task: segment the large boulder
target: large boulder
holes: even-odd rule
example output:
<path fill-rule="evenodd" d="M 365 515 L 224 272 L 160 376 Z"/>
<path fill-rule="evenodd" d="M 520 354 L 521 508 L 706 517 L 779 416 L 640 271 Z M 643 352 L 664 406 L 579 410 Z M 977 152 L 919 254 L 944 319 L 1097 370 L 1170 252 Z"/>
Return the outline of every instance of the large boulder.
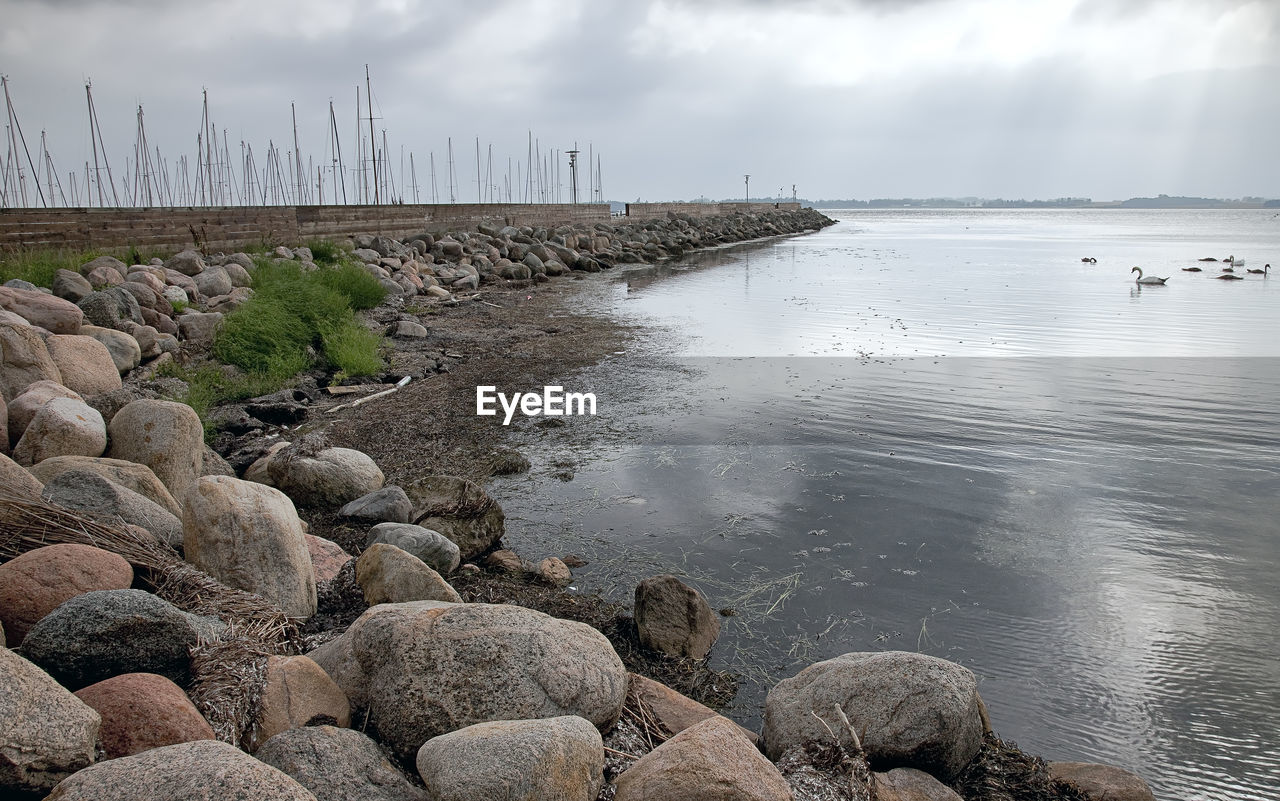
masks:
<path fill-rule="evenodd" d="M 766 698 L 763 734 L 767 754 L 775 760 L 787 749 L 810 740 L 831 740 L 830 728 L 844 736 L 836 706 L 841 706 L 855 730 L 862 733 L 862 744 L 873 767 L 879 770 L 901 767 L 915 767 L 946 781 L 954 777 L 980 750 L 983 730 L 976 678 L 968 669 L 942 659 L 912 652 L 857 652 L 816 663 L 774 686 Z"/>
<path fill-rule="evenodd" d="M 75 511 L 90 519 L 109 524 L 122 522 L 138 526 L 148 531 L 159 541 L 178 549 L 183 544 L 183 527 L 181 521 L 172 513 L 139 493 L 118 484 L 92 470 L 78 469 L 61 472 L 44 486 L 42 497 L 47 501 Z"/>
<path fill-rule="evenodd" d="M 84 325 L 81 329 L 81 335 L 91 337 L 101 343 L 107 350 L 114 366 L 121 376 L 140 365 L 142 357 L 142 350 L 138 340 L 133 336 L 122 331 L 90 325 Z"/>
<path fill-rule="evenodd" d="M 66 601 L 82 593 L 100 590 L 126 589 L 132 585 L 133 569 L 124 558 L 114 553 L 88 545 L 72 544 L 57 544 L 34 549 L 0 565 L 0 620 L 6 629 L 9 647 L 17 647 L 36 623 Z"/>
<path fill-rule="evenodd" d="M 718 617 L 702 594 L 671 575 L 661 575 L 643 580 L 636 588 L 634 594 L 634 617 L 641 643 L 647 647 L 675 657 L 703 658 L 709 653 L 719 633 L 720 625 Z"/>
<path fill-rule="evenodd" d="M 648 801 L 653 798 L 668 801 L 792 801 L 793 795 L 789 785 L 775 766 L 761 754 L 739 731 L 735 724 L 722 717 L 713 717 L 684 730 L 635 762 L 617 778 L 615 801 Z"/>
<path fill-rule="evenodd" d="M 99 714 L 60 685 L 45 672 L 13 651 L 0 646 L 0 744 L 0 796 L 20 798 L 26 793 L 39 798 L 65 777 L 91 764 L 95 757 L 95 747 L 101 721 Z"/>
<path fill-rule="evenodd" d="M 267 469 L 273 484 L 301 506 L 342 506 L 382 487 L 384 479 L 382 472 L 369 456 L 359 451 L 345 448 L 326 448 L 313 456 L 294 452 L 295 446 L 271 458 Z"/>
<path fill-rule="evenodd" d="M 78 268 L 81 275 L 86 276 L 97 270 L 105 268 L 110 269 L 118 273 L 122 276 L 128 272 L 128 266 L 123 261 L 111 256 L 103 255 L 83 264 Z"/>
<path fill-rule="evenodd" d="M 140 325 L 145 324 L 140 305 L 131 293 L 118 287 L 112 287 L 92 292 L 83 298 L 76 304 L 83 314 L 84 320 L 94 325 L 107 328 L 119 328 L 123 322 L 130 322 Z"/>
<path fill-rule="evenodd" d="M 423 601 L 379 605 L 367 611 L 339 638 L 310 654 L 340 685 L 354 704 L 367 708 L 368 718 L 386 743 L 406 759 L 427 739 L 479 722 L 579 715 L 602 729 L 613 725 L 620 713 L 627 689 L 626 671 L 606 637 L 585 624 L 553 618 L 539 612 L 511 605 L 459 604 Z M 430 699 L 429 703 L 405 703 L 410 698 Z"/>
<path fill-rule="evenodd" d="M 6 401 L 11 401 L 24 392 L 31 384 L 44 380 L 61 384 L 61 376 L 56 365 L 50 356 L 43 340 L 31 326 L 0 321 L 0 393 Z"/>
<path fill-rule="evenodd" d="M 16 314 L 35 326 L 41 327 L 55 334 L 77 334 L 84 320 L 84 314 L 76 304 L 58 297 L 41 292 L 0 286 L 0 308 Z"/>
<path fill-rule="evenodd" d="M 122 382 L 114 359 L 107 346 L 94 337 L 77 335 L 53 335 L 46 340 L 46 346 L 51 358 L 58 367 L 64 386 L 86 397 L 121 388 Z"/>
<path fill-rule="evenodd" d="M 50 400 L 57 398 L 70 398 L 83 401 L 82 396 L 62 385 L 59 381 L 49 380 L 38 380 L 25 387 L 22 392 L 8 403 L 8 438 L 15 443 L 19 441 L 26 428 L 39 410 Z"/>
<path fill-rule="evenodd" d="M 102 719 L 100 736 L 105 758 L 112 759 L 127 756 L 151 749 L 186 742 L 215 739 L 215 732 L 181 688 L 164 676 L 148 673 L 129 673 L 106 679 L 78 690 L 75 695 L 99 713 Z"/>
<path fill-rule="evenodd" d="M 412 503 L 403 489 L 396 485 L 389 485 L 349 502 L 340 509 L 339 513 L 341 517 L 377 523 L 389 522 L 407 524 L 411 517 L 413 510 Z"/>
<path fill-rule="evenodd" d="M 305 726 L 311 721 L 318 718 L 330 721 L 341 727 L 349 727 L 351 720 L 349 703 L 344 693 L 319 665 L 306 656 L 272 656 L 267 659 L 265 682 L 252 725 L 250 737 L 251 746 L 255 748 L 281 732 Z"/>
<path fill-rule="evenodd" d="M 100 763 L 77 773 L 59 783 L 45 801 L 229 801 L 316 801 L 315 796 L 285 774 L 230 745 L 214 740 L 203 740 L 151 749 L 138 754 Z"/>
<path fill-rule="evenodd" d="M 186 276 L 196 276 L 205 269 L 206 265 L 200 252 L 192 249 L 186 249 L 167 259 L 164 263 L 165 271 L 172 270 Z"/>
<path fill-rule="evenodd" d="M 183 520 L 185 559 L 229 586 L 255 593 L 280 607 L 287 615 L 304 618 L 312 616 L 317 610 L 316 584 L 302 525 L 292 501 L 280 491 L 264 485 L 224 476 L 206 476 L 198 479 L 185 497 Z"/>
<path fill-rule="evenodd" d="M 33 626 L 23 642 L 21 654 L 45 670 L 63 685 L 73 690 L 125 673 L 158 673 L 178 683 L 185 683 L 189 677 L 189 649 L 199 641 L 201 630 L 194 619 L 168 602 L 142 590 L 121 589 L 96 591 L 80 594 L 63 603 Z"/>
<path fill-rule="evenodd" d="M 119 485 L 142 495 L 176 517 L 182 514 L 181 506 L 164 485 L 146 465 L 122 460 L 103 457 L 61 456 L 46 459 L 30 468 L 31 474 L 46 485 L 61 474 L 73 470 L 86 470 L 91 471 Z"/>
<path fill-rule="evenodd" d="M 1138 775 L 1118 767 L 1100 764 L 1075 762 L 1051 762 L 1046 766 L 1052 779 L 1068 783 L 1083 793 L 1092 801 L 1154 801 L 1154 795 L 1149 785 Z"/>
<path fill-rule="evenodd" d="M 455 543 L 459 548 L 461 560 L 468 560 L 491 548 L 504 534 L 505 516 L 500 505 L 477 484 L 459 477 L 435 475 L 418 479 L 405 487 L 406 492 L 415 505 L 414 524 L 440 533 Z"/>
<path fill-rule="evenodd" d="M 110 439 L 109 457 L 143 464 L 150 468 L 175 498 L 182 500 L 202 471 L 204 436 L 202 424 L 196 412 L 188 405 L 163 400 L 140 399 L 127 404 L 114 415 L 108 428 Z"/>
<path fill-rule="evenodd" d="M 442 575 L 448 575 L 456 569 L 460 561 L 460 553 L 457 545 L 440 533 L 416 525 L 404 523 L 380 523 L 372 528 L 366 538 L 366 548 L 382 543 L 393 545 L 414 556 Z"/>
<path fill-rule="evenodd" d="M 274 736 L 255 752 L 256 758 L 286 773 L 314 794 L 319 801 L 428 801 L 427 791 L 411 784 L 383 753 L 377 743 L 361 732 L 327 725 L 291 729 Z"/>
<path fill-rule="evenodd" d="M 378 543 L 366 549 L 356 561 L 356 579 L 363 592 L 366 603 L 372 606 L 377 604 L 427 600 L 462 603 L 460 596 L 437 572 L 418 558 L 393 545 Z"/>
<path fill-rule="evenodd" d="M 107 445 L 107 428 L 100 413 L 82 401 L 70 398 L 54 398 L 41 406 L 24 431 L 13 450 L 13 459 L 20 464 L 31 465 L 52 457 L 70 455 L 95 457 L 102 455 Z"/>
<path fill-rule="evenodd" d="M 64 269 L 58 269 L 55 273 L 51 285 L 51 290 L 54 296 L 68 301 L 74 304 L 93 292 L 93 288 L 89 281 L 78 273 Z"/>
<path fill-rule="evenodd" d="M 578 716 L 561 716 L 552 718 L 479 723 L 429 739 L 417 752 L 416 765 L 434 801 L 595 801 L 603 784 L 603 744 L 599 731 L 588 721 Z"/>
<path fill-rule="evenodd" d="M 194 277 L 198 289 L 201 295 L 208 297 L 214 297 L 229 294 L 235 288 L 226 270 L 221 265 L 208 267 Z"/>
<path fill-rule="evenodd" d="M 177 318 L 177 333 L 180 338 L 194 345 L 201 346 L 211 346 L 218 331 L 221 326 L 224 315 L 220 312 L 209 312 L 205 313 L 189 311 Z"/>

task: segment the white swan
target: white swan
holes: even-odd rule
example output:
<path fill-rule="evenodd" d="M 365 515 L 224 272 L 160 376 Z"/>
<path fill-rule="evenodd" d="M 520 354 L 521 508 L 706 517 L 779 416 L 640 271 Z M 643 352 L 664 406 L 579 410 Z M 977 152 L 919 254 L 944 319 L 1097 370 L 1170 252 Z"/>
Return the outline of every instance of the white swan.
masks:
<path fill-rule="evenodd" d="M 1168 278 L 1161 278 L 1153 276 L 1148 277 L 1144 277 L 1141 267 L 1134 266 L 1130 272 L 1138 272 L 1138 277 L 1135 282 L 1141 285 L 1164 285 Z"/>
<path fill-rule="evenodd" d="M 1244 266 L 1247 262 L 1243 259 L 1236 259 L 1233 255 L 1224 260 L 1224 261 L 1233 267 L 1238 266 Z"/>

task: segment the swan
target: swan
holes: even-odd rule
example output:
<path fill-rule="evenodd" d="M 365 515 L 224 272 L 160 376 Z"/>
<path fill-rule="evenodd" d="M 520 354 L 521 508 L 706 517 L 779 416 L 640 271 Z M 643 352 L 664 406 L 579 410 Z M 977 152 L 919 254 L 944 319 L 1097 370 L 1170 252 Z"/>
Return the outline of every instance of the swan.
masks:
<path fill-rule="evenodd" d="M 1212 257 L 1206 257 L 1197 259 L 1202 262 L 1217 262 L 1219 259 Z"/>
<path fill-rule="evenodd" d="M 1243 277 L 1232 273 L 1228 273 L 1224 272 L 1212 277 L 1213 279 L 1224 280 L 1243 280 Z"/>
<path fill-rule="evenodd" d="M 1141 267 L 1134 266 L 1130 272 L 1138 272 L 1138 277 L 1135 282 L 1141 285 L 1164 285 L 1168 278 L 1161 278 L 1153 276 L 1148 277 L 1144 277 Z"/>
<path fill-rule="evenodd" d="M 1096 263 L 1098 259 L 1091 257 L 1082 257 L 1080 262 L 1087 263 Z"/>
<path fill-rule="evenodd" d="M 1246 272 L 1254 274 L 1263 274 L 1265 278 L 1269 272 L 1269 263 L 1264 265 L 1264 269 L 1247 269 Z"/>
<path fill-rule="evenodd" d="M 1222 268 L 1222 272 L 1224 272 L 1229 273 L 1234 272 L 1234 268 L 1230 266 Z"/>
<path fill-rule="evenodd" d="M 1246 262 L 1244 259 L 1237 259 L 1232 255 L 1223 260 L 1225 262 L 1232 266 L 1244 266 Z"/>
<path fill-rule="evenodd" d="M 1182 268 L 1182 271 L 1195 272 L 1201 272 L 1202 268 L 1194 266 L 1192 267 Z"/>

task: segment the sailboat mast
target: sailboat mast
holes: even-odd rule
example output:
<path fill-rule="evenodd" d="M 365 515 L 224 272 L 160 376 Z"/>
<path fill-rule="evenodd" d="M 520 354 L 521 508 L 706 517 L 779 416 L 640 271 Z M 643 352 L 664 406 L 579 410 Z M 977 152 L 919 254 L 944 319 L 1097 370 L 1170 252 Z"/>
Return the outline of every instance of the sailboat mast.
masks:
<path fill-rule="evenodd" d="M 376 144 L 373 121 L 371 84 L 368 65 L 366 63 L 366 89 L 369 119 L 369 128 L 370 146 L 374 179 L 374 205 L 380 204 L 377 182 L 377 165 Z"/>

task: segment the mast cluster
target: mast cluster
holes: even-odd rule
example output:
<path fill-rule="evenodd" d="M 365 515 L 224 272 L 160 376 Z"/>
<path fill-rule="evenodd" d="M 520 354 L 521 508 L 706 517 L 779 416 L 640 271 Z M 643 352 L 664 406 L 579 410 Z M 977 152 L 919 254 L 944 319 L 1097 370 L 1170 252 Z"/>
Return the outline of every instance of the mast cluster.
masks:
<path fill-rule="evenodd" d="M 33 156 L 18 119 L 7 76 L 0 76 L 5 102 L 5 157 L 0 163 L 0 208 L 101 207 L 168 207 L 438 203 L 525 203 L 604 202 L 600 157 L 589 144 L 586 163 L 590 189 L 584 199 L 579 186 L 580 155 L 577 144 L 567 151 L 543 146 L 530 130 L 525 158 L 496 159 L 492 142 L 482 149 L 481 137 L 476 136 L 474 193 L 460 181 L 451 137 L 446 138 L 446 171 L 438 180 L 434 150 L 428 153 L 427 183 L 419 184 L 414 152 L 399 144 L 398 169 L 392 169 L 392 146 L 386 128 L 377 129 L 372 84 L 367 64 L 365 88 L 355 87 L 355 132 L 344 153 L 337 113 L 330 99 L 324 150 L 317 163 L 311 154 L 304 155 L 299 136 L 296 106 L 291 102 L 292 150 L 269 139 L 264 155 L 255 153 L 252 143 L 240 140 L 238 155 L 233 156 L 226 127 L 219 127 L 211 116 L 208 89 L 202 90 L 201 122 L 194 138 L 194 153 L 183 153 L 170 161 L 148 137 L 142 104 L 136 108 L 133 146 L 118 177 L 113 171 L 89 81 L 85 85 L 91 162 L 86 159 L 82 169 L 59 173 L 42 129 L 37 154 Z"/>

